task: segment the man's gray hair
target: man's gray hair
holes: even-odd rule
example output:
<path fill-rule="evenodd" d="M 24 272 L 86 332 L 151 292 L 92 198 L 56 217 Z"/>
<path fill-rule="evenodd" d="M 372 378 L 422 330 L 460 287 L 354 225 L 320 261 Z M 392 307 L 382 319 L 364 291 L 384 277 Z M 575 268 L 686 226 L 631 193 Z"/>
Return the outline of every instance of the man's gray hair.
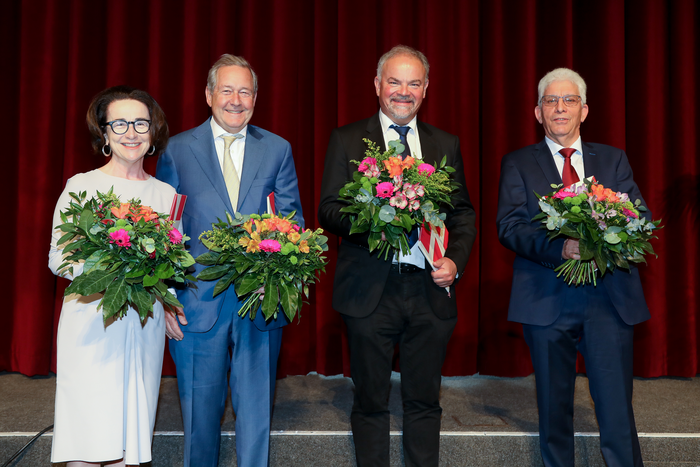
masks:
<path fill-rule="evenodd" d="M 541 105 L 541 100 L 548 86 L 557 81 L 569 81 L 578 87 L 578 92 L 581 97 L 582 105 L 586 105 L 586 93 L 587 87 L 585 82 L 581 76 L 576 72 L 567 68 L 557 68 L 546 74 L 540 81 L 538 87 L 538 105 Z"/>
<path fill-rule="evenodd" d="M 214 64 L 209 71 L 207 81 L 207 86 L 210 92 L 213 93 L 217 84 L 217 73 L 220 68 L 230 66 L 238 66 L 246 68 L 252 73 L 254 88 L 254 93 L 257 94 L 258 88 L 258 78 L 256 74 L 249 63 L 242 57 L 229 54 L 223 54 Z"/>
<path fill-rule="evenodd" d="M 386 61 L 394 57 L 401 55 L 408 55 L 420 60 L 425 70 L 425 79 L 427 82 L 430 66 L 426 57 L 423 53 L 411 47 L 403 45 L 397 45 L 383 55 L 379 60 L 377 68 L 377 76 L 381 81 L 383 67 Z"/>

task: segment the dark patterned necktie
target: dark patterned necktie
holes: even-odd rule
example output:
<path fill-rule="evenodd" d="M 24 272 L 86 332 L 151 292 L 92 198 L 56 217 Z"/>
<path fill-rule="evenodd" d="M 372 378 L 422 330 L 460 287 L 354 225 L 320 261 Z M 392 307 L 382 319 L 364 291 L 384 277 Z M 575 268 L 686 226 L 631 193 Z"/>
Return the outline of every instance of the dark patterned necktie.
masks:
<path fill-rule="evenodd" d="M 389 127 L 393 129 L 399 134 L 401 143 L 404 147 L 404 151 L 399 154 L 403 159 L 411 154 L 409 146 L 407 140 L 407 134 L 410 129 L 410 126 L 404 126 L 392 125 Z"/>
<path fill-rule="evenodd" d="M 562 174 L 562 179 L 564 187 L 567 187 L 578 182 L 580 180 L 576 171 L 571 163 L 571 156 L 577 151 L 573 148 L 562 148 L 559 152 L 565 159 Z"/>

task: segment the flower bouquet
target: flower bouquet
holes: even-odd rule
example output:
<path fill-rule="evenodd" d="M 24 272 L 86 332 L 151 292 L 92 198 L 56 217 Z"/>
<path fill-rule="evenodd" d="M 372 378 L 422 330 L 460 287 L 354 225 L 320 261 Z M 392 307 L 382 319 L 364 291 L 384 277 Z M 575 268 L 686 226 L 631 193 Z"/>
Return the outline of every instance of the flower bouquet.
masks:
<path fill-rule="evenodd" d="M 617 268 L 630 270 L 630 263 L 646 262 L 644 255 L 648 253 L 655 254 L 649 240 L 656 237 L 651 233 L 659 227 L 660 220 L 648 221 L 639 214 L 647 210 L 638 199 L 633 204 L 626 193 L 616 193 L 593 180 L 589 179 L 562 189 L 559 185 L 551 185 L 558 190 L 544 196 L 537 195 L 542 212 L 533 218 L 542 222 L 548 231 L 548 236 L 551 240 L 561 235 L 579 240 L 580 260 L 569 259 L 554 270 L 569 284 L 583 285 L 592 283 L 597 286 L 596 277 L 598 269 L 602 277 L 608 270 L 613 271 Z"/>
<path fill-rule="evenodd" d="M 316 280 L 316 271 L 325 271 L 326 260 L 322 253 L 328 250 L 326 237 L 322 229 L 301 231 L 299 225 L 291 219 L 295 213 L 291 212 L 288 216 L 265 214 L 242 215 L 238 212 L 234 217 L 227 213 L 227 219 L 212 225 L 213 229 L 202 233 L 199 238 L 210 251 L 197 257 L 195 261 L 208 267 L 198 273 L 197 280 L 218 280 L 213 292 L 214 297 L 223 292 L 232 284 L 237 295 L 244 302 L 238 313 L 243 318 L 247 313 L 252 321 L 261 306 L 265 320 L 277 319 L 279 304 L 290 322 L 300 312 L 303 302 L 302 294 L 308 298 L 310 284 Z"/>
<path fill-rule="evenodd" d="M 459 185 L 449 178 L 455 169 L 446 165 L 446 156 L 442 160 L 439 167 L 425 163 L 419 163 L 411 155 L 403 159 L 395 154 L 403 153 L 404 147 L 399 141 L 388 142 L 389 149 L 382 153 L 378 145 L 365 138 L 368 148 L 362 161 L 350 161 L 358 165 L 358 171 L 353 174 L 353 181 L 347 183 L 339 192 L 339 198 L 349 204 L 340 210 L 349 215 L 351 222 L 350 234 L 369 232 L 368 244 L 370 252 L 376 249 L 387 258 L 390 251 L 399 251 L 405 255 L 409 254 L 408 234 L 417 225 L 427 222 L 438 227 L 443 227 L 446 214 L 439 212 L 439 206 L 450 205 L 450 195 Z"/>
<path fill-rule="evenodd" d="M 160 298 L 165 304 L 182 307 L 180 303 L 163 282 L 169 279 L 182 283 L 187 279 L 195 279 L 185 274 L 186 269 L 195 262 L 183 244 L 190 239 L 173 228 L 167 214 L 156 213 L 150 207 L 141 205 L 138 198 L 122 204 L 111 188 L 107 193 L 97 192 L 96 196 L 86 200 L 87 192 L 70 193 L 71 201 L 67 209 L 60 212 L 62 224 L 55 227 L 66 233 L 58 240 L 58 246 L 70 241 L 63 249 L 65 260 L 58 269 L 73 273 L 73 264 L 84 260 L 83 272 L 65 289 L 65 296 L 74 293 L 85 296 L 97 293 L 104 294 L 99 304 L 105 321 L 112 317 L 123 318 L 130 306 L 137 310 L 142 322 L 146 320 L 156 299 Z"/>

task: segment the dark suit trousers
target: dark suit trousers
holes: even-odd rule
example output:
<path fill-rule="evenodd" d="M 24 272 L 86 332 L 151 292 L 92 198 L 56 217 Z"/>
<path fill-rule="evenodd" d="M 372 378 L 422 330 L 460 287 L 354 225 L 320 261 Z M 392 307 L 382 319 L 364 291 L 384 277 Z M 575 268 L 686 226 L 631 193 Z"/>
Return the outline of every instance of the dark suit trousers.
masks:
<path fill-rule="evenodd" d="M 573 415 L 577 349 L 584 356 L 589 385 L 600 430 L 601 450 L 608 467 L 638 467 L 643 465 L 632 408 L 633 328 L 622 321 L 599 280 L 598 286 L 568 287 L 566 297 L 562 297 L 562 310 L 556 321 L 548 326 L 523 325 L 525 338 L 530 349 L 536 377 L 541 452 L 546 467 L 574 467 L 574 438 Z"/>
<path fill-rule="evenodd" d="M 423 272 L 400 274 L 391 272 L 377 308 L 367 317 L 357 318 L 342 315 L 348 329 L 352 377 L 355 387 L 355 393 L 351 420 L 358 467 L 384 467 L 389 465 L 389 449 L 390 417 L 388 407 L 392 362 L 395 346 L 399 343 L 402 398 L 404 407 L 403 430 L 404 461 L 406 466 L 427 467 L 438 465 L 441 409 L 439 402 L 441 370 L 446 354 L 446 347 L 456 323 L 456 318 L 442 320 L 433 313 L 427 300 Z"/>

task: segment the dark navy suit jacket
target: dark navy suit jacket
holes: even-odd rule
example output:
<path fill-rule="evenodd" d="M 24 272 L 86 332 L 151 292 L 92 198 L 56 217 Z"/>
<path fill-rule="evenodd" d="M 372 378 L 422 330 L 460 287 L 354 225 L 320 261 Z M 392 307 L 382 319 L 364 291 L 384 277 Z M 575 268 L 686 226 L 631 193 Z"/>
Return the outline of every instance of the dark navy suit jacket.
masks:
<path fill-rule="evenodd" d="M 549 241 L 540 221 L 532 221 L 533 217 L 541 212 L 535 194 L 543 195 L 552 191 L 551 184 L 561 184 L 562 180 L 548 146 L 544 140 L 538 144 L 523 148 L 508 154 L 502 159 L 499 192 L 497 223 L 499 239 L 503 245 L 517 254 L 513 266 L 513 278 L 508 319 L 520 323 L 544 326 L 551 324 L 556 320 L 563 305 L 561 300 L 568 286 L 565 282 L 553 269 L 563 263 L 561 256 L 564 237 Z M 633 174 L 625 152 L 611 146 L 584 142 L 582 146 L 585 177 L 595 176 L 596 180 L 604 186 L 618 192 L 628 193 L 632 201 L 639 199 L 646 206 L 639 189 L 633 179 Z M 625 323 L 634 325 L 650 318 L 637 268 L 633 266 L 629 272 L 617 268 L 613 273 L 607 272 L 598 283 L 596 291 L 608 294 L 616 310 Z"/>

